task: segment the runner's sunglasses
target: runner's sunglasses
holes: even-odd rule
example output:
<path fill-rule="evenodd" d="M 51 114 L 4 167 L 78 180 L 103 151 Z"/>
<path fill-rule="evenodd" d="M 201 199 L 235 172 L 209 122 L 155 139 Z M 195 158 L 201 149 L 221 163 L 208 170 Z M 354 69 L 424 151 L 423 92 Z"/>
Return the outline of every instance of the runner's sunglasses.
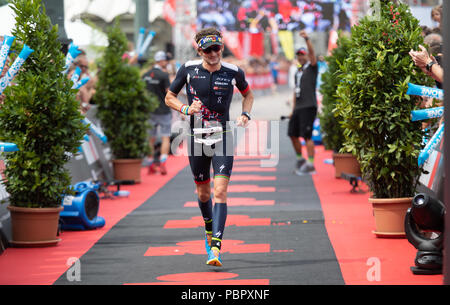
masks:
<path fill-rule="evenodd" d="M 221 46 L 219 45 L 214 45 L 212 46 L 211 46 L 205 49 L 203 49 L 203 51 L 205 54 L 209 54 L 213 51 L 215 52 L 219 52 L 221 50 Z"/>

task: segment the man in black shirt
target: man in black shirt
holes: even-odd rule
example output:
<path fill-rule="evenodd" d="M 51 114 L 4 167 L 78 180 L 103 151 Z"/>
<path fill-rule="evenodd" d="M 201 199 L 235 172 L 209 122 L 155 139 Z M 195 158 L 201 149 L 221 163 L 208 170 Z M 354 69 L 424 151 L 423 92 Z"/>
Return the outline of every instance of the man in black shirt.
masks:
<path fill-rule="evenodd" d="M 143 78 L 146 83 L 147 89 L 150 92 L 156 95 L 160 103 L 159 107 L 151 114 L 150 122 L 153 127 L 150 132 L 150 143 L 153 154 L 157 132 L 157 128 L 160 127 L 160 134 L 162 139 L 161 148 L 161 153 L 159 161 L 161 175 L 167 175 L 167 170 L 165 165 L 170 149 L 171 124 L 172 118 L 171 110 L 165 103 L 165 96 L 170 85 L 169 74 L 165 70 L 168 64 L 168 59 L 166 53 L 162 51 L 158 51 L 155 55 L 155 64 L 152 69 L 143 75 Z M 148 157 L 145 161 L 145 164 L 149 166 L 149 172 L 155 172 L 156 170 L 155 164 L 152 157 Z"/>
<path fill-rule="evenodd" d="M 295 75 L 295 82 L 294 103 L 293 112 L 290 118 L 288 130 L 288 135 L 291 139 L 295 151 L 297 155 L 296 174 L 299 175 L 311 174 L 315 173 L 314 160 L 314 155 L 315 149 L 312 137 L 313 126 L 317 113 L 316 82 L 317 84 L 318 68 L 317 61 L 312 43 L 311 43 L 306 31 L 301 31 L 299 35 L 305 39 L 307 46 L 307 50 L 303 48 L 299 49 L 296 53 L 299 67 Z M 302 145 L 300 141 L 300 136 L 305 140 L 308 157 L 306 160 L 302 155 Z"/>
<path fill-rule="evenodd" d="M 227 149 L 227 143 L 233 145 L 232 133 L 227 132 L 227 123 L 230 119 L 229 114 L 234 88 L 235 85 L 244 98 L 242 104 L 242 113 L 237 119 L 238 126 L 247 126 L 253 102 L 253 95 L 247 82 L 243 70 L 235 65 L 220 61 L 224 48 L 222 34 L 214 28 L 206 28 L 197 33 L 195 39 L 201 59 L 189 61 L 181 66 L 166 96 L 166 102 L 171 108 L 191 117 L 191 141 L 188 141 L 189 147 L 189 161 L 196 185 L 198 196 L 198 203 L 205 222 L 205 247 L 208 254 L 207 265 L 222 266 L 220 251 L 222 244 L 223 232 L 227 216 L 227 190 L 233 164 L 233 149 Z M 185 85 L 189 105 L 185 105 L 177 99 L 177 95 Z M 215 203 L 213 211 L 211 197 L 210 174 L 211 164 L 214 171 L 214 197 Z M 212 150 L 212 154 L 206 153 Z"/>

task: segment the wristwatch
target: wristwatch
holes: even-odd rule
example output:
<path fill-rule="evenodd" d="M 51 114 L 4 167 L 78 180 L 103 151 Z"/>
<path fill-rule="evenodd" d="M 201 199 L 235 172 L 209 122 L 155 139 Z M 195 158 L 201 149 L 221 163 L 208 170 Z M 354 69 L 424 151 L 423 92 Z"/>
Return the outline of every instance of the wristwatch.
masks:
<path fill-rule="evenodd" d="M 429 72 L 431 72 L 432 67 L 434 64 L 438 64 L 434 61 L 432 61 L 426 65 L 426 70 Z"/>
<path fill-rule="evenodd" d="M 247 117 L 249 121 L 250 119 L 251 121 L 251 117 L 250 113 L 244 111 L 244 113 L 243 111 L 241 115 L 243 115 Z"/>

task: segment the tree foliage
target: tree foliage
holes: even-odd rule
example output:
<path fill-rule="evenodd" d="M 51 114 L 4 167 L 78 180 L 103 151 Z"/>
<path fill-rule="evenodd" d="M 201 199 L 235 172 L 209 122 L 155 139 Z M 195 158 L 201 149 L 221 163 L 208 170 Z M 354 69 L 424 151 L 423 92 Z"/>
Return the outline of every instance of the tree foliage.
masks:
<path fill-rule="evenodd" d="M 125 35 L 120 29 L 117 21 L 114 26 L 108 30 L 108 39 L 109 45 L 106 49 L 99 66 L 99 79 L 95 99 L 98 105 L 98 112 L 97 116 L 101 120 L 104 131 L 112 150 L 114 157 L 118 159 L 130 159 L 141 158 L 148 154 L 149 150 L 148 139 L 148 130 L 149 126 L 148 121 L 151 112 L 157 107 L 158 103 L 156 97 L 147 93 L 145 88 L 145 84 L 140 77 L 139 69 L 128 64 L 121 56 L 127 51 L 127 40 Z"/>
<path fill-rule="evenodd" d="M 422 171 L 417 161 L 422 145 L 422 134 L 420 122 L 410 122 L 410 111 L 417 109 L 418 98 L 406 95 L 409 82 L 424 85 L 431 85 L 430 80 L 413 63 L 408 53 L 412 49 L 416 50 L 423 41 L 418 20 L 413 17 L 407 5 L 385 1 L 380 3 L 379 17 L 362 19 L 358 25 L 352 28 L 352 44 L 347 58 L 341 66 L 344 81 L 339 84 L 337 92 L 340 99 L 337 105 L 337 112 L 342 118 L 341 124 L 344 129 L 345 140 L 344 150 L 358 156 L 363 174 L 375 198 L 409 197 L 414 195 L 418 178 Z"/>
<path fill-rule="evenodd" d="M 340 69 L 340 64 L 344 62 L 350 49 L 350 38 L 340 33 L 337 45 L 337 47 L 333 50 L 331 55 L 326 58 L 328 66 L 328 70 L 322 74 L 322 84 L 320 90 L 323 97 L 322 100 L 322 110 L 319 115 L 322 134 L 322 138 L 325 148 L 337 152 L 343 147 L 344 139 L 343 128 L 341 127 L 339 122 L 343 120 L 335 112 L 336 104 L 338 98 L 336 92 L 338 86 L 342 79 L 342 72 Z"/>
<path fill-rule="evenodd" d="M 20 50 L 24 43 L 34 50 L 14 80 L 15 84 L 5 90 L 6 98 L 0 112 L 0 141 L 15 143 L 20 151 L 5 154 L 6 165 L 4 185 L 10 196 L 9 200 L 11 205 L 25 207 L 55 207 L 61 205 L 63 196 L 70 191 L 71 178 L 64 166 L 70 160 L 70 154 L 76 154 L 87 128 L 82 124 L 82 116 L 79 111 L 79 104 L 75 97 L 77 92 L 71 89 L 73 84 L 62 72 L 65 64 L 65 57 L 61 50 L 61 45 L 58 40 L 58 27 L 52 25 L 40 0 L 11 0 L 12 7 L 16 14 L 16 26 L 12 33 L 16 38 L 15 50 Z"/>

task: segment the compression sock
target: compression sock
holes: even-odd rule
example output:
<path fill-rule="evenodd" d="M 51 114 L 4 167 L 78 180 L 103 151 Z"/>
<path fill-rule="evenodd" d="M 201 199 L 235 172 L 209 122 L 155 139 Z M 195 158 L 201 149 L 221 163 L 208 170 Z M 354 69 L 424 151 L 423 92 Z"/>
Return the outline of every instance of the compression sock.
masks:
<path fill-rule="evenodd" d="M 202 201 L 198 200 L 199 207 L 201 211 L 201 213 L 205 223 L 205 229 L 206 233 L 212 234 L 212 220 L 213 216 L 212 207 L 212 200 L 210 199 L 206 202 L 200 202 Z"/>
<path fill-rule="evenodd" d="M 211 248 L 216 248 L 220 251 L 222 243 L 222 239 L 226 221 L 227 215 L 227 204 L 225 203 L 215 203 L 214 207 L 213 216 L 213 235 L 211 244 Z"/>

